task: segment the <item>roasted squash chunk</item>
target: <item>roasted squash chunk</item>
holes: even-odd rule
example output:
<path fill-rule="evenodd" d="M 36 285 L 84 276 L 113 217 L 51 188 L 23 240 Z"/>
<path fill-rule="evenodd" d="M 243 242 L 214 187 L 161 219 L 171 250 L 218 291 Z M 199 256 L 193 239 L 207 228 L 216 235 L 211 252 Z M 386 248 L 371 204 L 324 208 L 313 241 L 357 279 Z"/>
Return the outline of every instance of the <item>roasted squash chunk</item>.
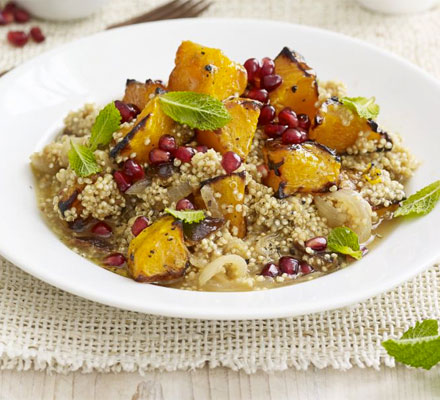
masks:
<path fill-rule="evenodd" d="M 68 189 L 70 190 L 65 190 L 58 194 L 60 199 L 58 203 L 58 208 L 60 213 L 63 218 L 66 217 L 65 212 L 74 208 L 75 208 L 78 217 L 83 210 L 82 204 L 78 198 L 79 194 L 83 191 L 85 184 L 78 184 Z"/>
<path fill-rule="evenodd" d="M 144 164 L 148 162 L 149 152 L 154 148 L 158 147 L 159 140 L 162 135 L 167 134 L 173 135 L 173 130 L 176 126 L 176 123 L 162 111 L 159 101 L 159 97 L 154 97 L 146 106 L 138 116 L 132 128 L 126 128 L 122 130 L 123 138 L 111 149 L 110 153 L 111 157 L 115 158 L 119 155 L 123 157 L 130 157 L 131 153 L 136 153 L 135 160 L 139 163 Z"/>
<path fill-rule="evenodd" d="M 126 83 L 126 87 L 124 96 L 122 101 L 126 103 L 133 104 L 137 106 L 139 110 L 143 110 L 146 105 L 154 96 L 165 92 L 165 86 L 162 81 L 158 80 L 152 81 L 154 80 L 149 79 L 144 83 L 134 80 L 128 79 Z"/>
<path fill-rule="evenodd" d="M 337 98 L 334 97 L 329 99 L 321 106 L 315 119 L 314 128 L 309 132 L 309 137 L 317 142 L 336 150 L 340 154 L 346 153 L 348 148 L 354 145 L 357 140 L 361 135 L 371 142 L 370 151 L 377 151 L 390 150 L 392 147 L 392 142 L 387 133 L 382 131 L 374 121 L 365 119 L 349 109 L 340 102 Z"/>
<path fill-rule="evenodd" d="M 276 197 L 283 198 L 298 192 L 306 193 L 327 191 L 329 187 L 334 184 L 338 183 L 341 164 L 338 157 L 330 150 L 324 146 L 309 141 L 299 145 L 287 145 L 278 140 L 268 140 L 263 149 L 264 158 L 269 171 L 267 175 L 264 179 L 265 184 L 273 188 Z"/>
<path fill-rule="evenodd" d="M 244 214 L 243 206 L 245 198 L 245 172 L 229 174 L 213 178 L 206 181 L 202 182 L 202 196 L 204 190 L 210 189 L 213 196 L 212 197 L 226 221 L 229 221 L 229 229 L 232 234 L 242 239 L 246 234 L 246 220 Z"/>
<path fill-rule="evenodd" d="M 192 91 L 207 94 L 221 100 L 233 95 L 239 95 L 243 93 L 247 84 L 247 72 L 243 66 L 230 60 L 221 50 L 212 48 L 205 47 L 190 41 L 183 41 L 177 51 L 175 61 L 175 67 L 170 75 L 168 85 L 168 90 L 173 91 Z"/>
<path fill-rule="evenodd" d="M 184 273 L 188 263 L 189 254 L 184 242 L 182 222 L 176 220 L 171 216 L 164 216 L 145 229 L 136 237 L 129 244 L 127 265 L 131 275 L 137 282 L 161 282 L 173 280 L 181 277 Z"/>
<path fill-rule="evenodd" d="M 258 119 L 260 112 L 260 104 L 253 100 L 238 98 L 232 98 L 224 101 L 225 106 L 232 118 L 230 122 L 222 128 L 212 131 L 197 131 L 197 139 L 198 143 L 214 149 L 222 154 L 228 151 L 232 151 L 236 153 L 244 160 L 245 160 L 250 150 L 255 131 L 257 127 Z"/>

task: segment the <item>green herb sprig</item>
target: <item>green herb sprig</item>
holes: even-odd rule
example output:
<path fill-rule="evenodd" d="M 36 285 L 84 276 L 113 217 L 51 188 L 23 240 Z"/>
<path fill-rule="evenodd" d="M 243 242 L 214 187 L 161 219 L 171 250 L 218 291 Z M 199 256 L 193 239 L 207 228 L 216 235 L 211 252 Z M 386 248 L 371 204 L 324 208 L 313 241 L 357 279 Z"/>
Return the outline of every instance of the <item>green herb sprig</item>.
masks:
<path fill-rule="evenodd" d="M 440 179 L 420 190 L 402 202 L 400 206 L 394 213 L 394 217 L 403 216 L 420 216 L 425 215 L 432 211 L 437 203 L 440 199 Z"/>
<path fill-rule="evenodd" d="M 332 229 L 327 239 L 327 246 L 329 250 L 342 254 L 348 255 L 358 260 L 358 259 L 362 258 L 362 250 L 361 252 L 357 234 L 347 227 L 337 227 Z"/>
<path fill-rule="evenodd" d="M 203 211 L 204 210 L 193 210 L 179 211 L 174 209 L 166 208 L 165 207 L 165 212 L 184 222 L 189 224 L 196 223 L 200 222 L 205 219 L 205 215 Z"/>
<path fill-rule="evenodd" d="M 97 162 L 94 152 L 99 146 L 105 146 L 109 144 L 115 131 L 119 129 L 121 118 L 120 112 L 112 101 L 100 111 L 91 129 L 91 136 L 87 146 L 78 144 L 71 141 L 71 147 L 68 153 L 68 157 L 70 166 L 77 176 L 82 177 L 86 177 L 92 175 L 101 171 L 101 168 Z"/>
<path fill-rule="evenodd" d="M 378 116 L 380 109 L 379 105 L 375 103 L 375 97 L 368 98 L 362 97 L 342 97 L 340 100 L 344 105 L 352 111 L 357 113 L 360 117 L 368 119 L 374 119 Z"/>

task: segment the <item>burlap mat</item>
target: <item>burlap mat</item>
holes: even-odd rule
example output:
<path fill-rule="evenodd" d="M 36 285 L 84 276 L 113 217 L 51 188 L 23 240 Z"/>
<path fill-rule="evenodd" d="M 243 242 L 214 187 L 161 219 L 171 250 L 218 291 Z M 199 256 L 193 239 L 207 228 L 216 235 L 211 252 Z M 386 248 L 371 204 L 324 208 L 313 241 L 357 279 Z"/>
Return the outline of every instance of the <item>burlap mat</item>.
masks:
<path fill-rule="evenodd" d="M 142 371 L 155 368 L 171 370 L 201 367 L 206 363 L 213 367 L 221 365 L 250 372 L 260 369 L 279 370 L 290 367 L 304 369 L 310 366 L 346 369 L 354 365 L 379 367 L 381 363 L 393 367 L 394 361 L 387 356 L 380 344 L 386 337 L 397 335 L 417 320 L 425 318 L 440 318 L 439 299 L 440 268 L 434 267 L 394 290 L 347 309 L 287 319 L 256 321 L 198 321 L 151 316 L 116 309 L 91 302 L 59 290 L 37 280 L 0 258 L 0 367 L 26 369 L 33 368 L 64 372 L 81 369 L 85 371 Z M 231 0 L 218 2 L 204 15 L 209 16 L 269 18 L 322 27 L 363 39 L 402 55 L 436 76 L 440 77 L 440 54 L 438 47 L 440 32 L 440 9 L 413 16 L 389 17 L 371 13 L 360 8 L 356 2 L 348 0 L 267 0 Z M 39 23 L 47 35 L 47 41 L 42 45 L 30 44 L 22 49 L 12 49 L 4 40 L 8 28 L 0 27 L 0 71 L 10 68 L 55 45 L 101 30 L 107 25 L 133 16 L 160 3 L 152 0 L 115 0 L 108 3 L 100 13 L 88 19 L 73 23 Z"/>

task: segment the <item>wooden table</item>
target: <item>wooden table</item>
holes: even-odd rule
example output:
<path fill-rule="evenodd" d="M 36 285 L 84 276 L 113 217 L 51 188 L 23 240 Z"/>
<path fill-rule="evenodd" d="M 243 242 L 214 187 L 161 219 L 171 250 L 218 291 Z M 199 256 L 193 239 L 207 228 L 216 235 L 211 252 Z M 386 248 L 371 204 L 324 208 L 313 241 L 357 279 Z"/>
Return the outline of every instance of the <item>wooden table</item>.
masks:
<path fill-rule="evenodd" d="M 260 400 L 282 400 L 286 399 L 305 400 L 343 400 L 347 399 L 390 400 L 427 400 L 440 399 L 440 367 L 429 371 L 415 370 L 400 366 L 396 368 L 384 368 L 380 371 L 355 368 L 345 372 L 336 371 L 331 369 L 302 371 L 290 370 L 271 374 L 260 372 L 251 375 L 222 368 L 211 369 L 205 368 L 189 372 L 151 372 L 144 376 L 134 373 L 105 374 L 99 373 L 82 374 L 77 372 L 66 375 L 55 374 L 49 375 L 44 372 L 28 372 L 5 371 L 0 372 L 0 400 L 133 400 L 185 400 L 189 399 L 216 400 Z M 143 395 L 135 396 L 138 386 L 143 390 Z"/>

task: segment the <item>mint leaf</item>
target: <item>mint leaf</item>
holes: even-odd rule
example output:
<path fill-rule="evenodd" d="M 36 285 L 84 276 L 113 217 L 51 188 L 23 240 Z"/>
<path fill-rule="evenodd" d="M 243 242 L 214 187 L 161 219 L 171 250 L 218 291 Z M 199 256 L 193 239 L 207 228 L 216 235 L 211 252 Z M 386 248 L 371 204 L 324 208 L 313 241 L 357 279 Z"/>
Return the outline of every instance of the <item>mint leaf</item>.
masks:
<path fill-rule="evenodd" d="M 112 136 L 115 131 L 119 129 L 121 119 L 121 115 L 119 111 L 115 106 L 114 102 L 111 102 L 102 109 L 99 113 L 92 127 L 91 131 L 91 135 L 89 145 L 92 151 L 96 150 L 100 144 L 104 146 L 110 143 Z"/>
<path fill-rule="evenodd" d="M 352 111 L 357 113 L 360 117 L 368 119 L 374 119 L 378 116 L 380 108 L 379 105 L 375 104 L 375 97 L 368 98 L 362 97 L 342 97 L 341 102 Z"/>
<path fill-rule="evenodd" d="M 211 96 L 204 94 L 186 91 L 179 92 L 169 92 L 160 96 L 160 102 L 163 112 L 180 124 L 185 124 L 192 128 L 197 128 L 203 130 L 212 130 L 220 128 L 226 125 L 231 119 L 230 115 L 222 102 Z"/>
<path fill-rule="evenodd" d="M 178 211 L 173 209 L 165 208 L 165 212 L 184 222 L 189 224 L 196 223 L 197 223 L 205 219 L 205 215 L 203 211 L 203 210 Z"/>
<path fill-rule="evenodd" d="M 68 157 L 70 166 L 77 176 L 86 177 L 92 175 L 101 171 L 101 169 L 97 162 L 93 151 L 89 148 L 83 145 L 77 144 L 71 141 L 71 148 L 68 153 Z"/>
<path fill-rule="evenodd" d="M 362 250 L 361 252 L 357 234 L 349 228 L 345 227 L 338 227 L 333 229 L 332 229 L 327 239 L 327 247 L 331 250 L 343 254 L 349 255 L 356 259 L 360 259 L 362 256 Z"/>
<path fill-rule="evenodd" d="M 432 211 L 436 204 L 440 198 L 440 180 L 439 180 L 425 187 L 409 197 L 408 199 L 404 200 L 398 209 L 394 213 L 394 217 L 401 216 L 406 216 L 425 215 Z"/>
<path fill-rule="evenodd" d="M 414 328 L 410 328 L 404 333 L 400 339 L 390 339 L 382 343 L 388 354 L 393 357 L 399 362 L 414 367 L 418 367 L 426 369 L 430 369 L 435 365 L 440 362 L 440 338 L 438 330 L 438 322 L 435 320 L 426 320 L 422 322 L 417 322 Z"/>

